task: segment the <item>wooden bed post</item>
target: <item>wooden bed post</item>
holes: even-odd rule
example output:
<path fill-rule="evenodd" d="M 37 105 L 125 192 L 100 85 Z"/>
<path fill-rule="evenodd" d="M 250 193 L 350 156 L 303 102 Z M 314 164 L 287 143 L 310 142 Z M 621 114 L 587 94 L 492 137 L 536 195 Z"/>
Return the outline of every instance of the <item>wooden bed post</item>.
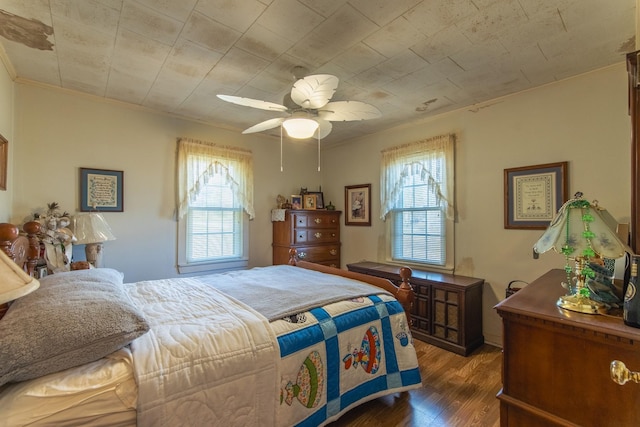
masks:
<path fill-rule="evenodd" d="M 42 225 L 36 221 L 31 221 L 24 224 L 23 229 L 26 233 L 26 237 L 20 235 L 18 227 L 9 223 L 0 223 L 0 249 L 8 256 L 18 264 L 32 277 L 40 255 L 40 242 L 38 236 Z M 21 238 L 22 242 L 17 241 Z M 24 239 L 28 242 L 25 244 Z"/>
<path fill-rule="evenodd" d="M 289 249 L 289 258 L 288 265 L 296 266 L 297 264 L 297 249 L 293 247 Z"/>

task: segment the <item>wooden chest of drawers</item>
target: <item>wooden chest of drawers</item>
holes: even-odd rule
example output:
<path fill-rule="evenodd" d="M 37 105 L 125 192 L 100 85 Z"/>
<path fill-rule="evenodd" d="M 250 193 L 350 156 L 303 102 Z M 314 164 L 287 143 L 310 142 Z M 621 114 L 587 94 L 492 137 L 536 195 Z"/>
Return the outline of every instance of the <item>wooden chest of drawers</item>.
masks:
<path fill-rule="evenodd" d="M 640 330 L 625 325 L 621 317 L 586 314 L 563 310 L 556 305 L 557 299 L 567 291 L 559 284 L 567 278 L 564 269 L 552 270 L 497 305 L 496 309 L 503 322 L 503 387 L 499 394 L 501 426 L 531 427 L 574 426 L 592 427 L 609 426 L 640 426 L 640 385 L 633 382 L 619 386 L 610 377 L 610 363 L 620 359 L 631 371 L 640 371 Z"/>
<path fill-rule="evenodd" d="M 465 356 L 484 343 L 482 328 L 482 292 L 484 280 L 470 277 L 444 274 L 412 269 L 412 275 L 410 281 L 416 295 L 411 315 L 413 323 L 411 330 L 414 337 L 418 339 Z M 349 270 L 388 279 L 396 284 L 400 283 L 399 271 L 401 267 L 375 262 L 362 262 L 347 265 Z"/>
<path fill-rule="evenodd" d="M 317 210 L 287 210 L 283 221 L 273 221 L 273 264 L 287 264 L 289 259 L 289 248 L 294 247 L 298 250 L 298 259 L 340 268 L 340 219 L 341 211 Z"/>

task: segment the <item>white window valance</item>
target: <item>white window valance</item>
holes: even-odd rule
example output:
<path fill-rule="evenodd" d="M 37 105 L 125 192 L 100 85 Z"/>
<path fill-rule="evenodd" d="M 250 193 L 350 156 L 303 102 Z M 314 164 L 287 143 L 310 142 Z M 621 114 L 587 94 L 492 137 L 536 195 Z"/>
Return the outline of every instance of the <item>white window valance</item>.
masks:
<path fill-rule="evenodd" d="M 253 201 L 253 166 L 252 151 L 236 147 L 221 146 L 214 143 L 194 140 L 187 138 L 179 138 L 177 152 L 178 164 L 178 183 L 177 187 L 178 209 L 179 218 L 183 217 L 186 212 L 190 202 L 195 200 L 201 188 L 205 186 L 214 174 L 223 174 L 226 181 L 245 212 L 253 219 L 255 215 Z"/>
<path fill-rule="evenodd" d="M 453 218 L 455 209 L 452 201 L 454 184 L 454 157 L 455 135 L 446 134 L 382 150 L 381 169 L 381 219 L 385 220 L 388 213 L 392 210 L 399 199 L 405 180 L 411 176 L 419 176 L 421 181 L 426 182 L 433 193 L 445 211 L 449 219 Z M 436 164 L 435 159 L 445 158 L 445 171 L 432 171 L 432 165 Z M 436 179 L 439 175 L 445 179 Z"/>

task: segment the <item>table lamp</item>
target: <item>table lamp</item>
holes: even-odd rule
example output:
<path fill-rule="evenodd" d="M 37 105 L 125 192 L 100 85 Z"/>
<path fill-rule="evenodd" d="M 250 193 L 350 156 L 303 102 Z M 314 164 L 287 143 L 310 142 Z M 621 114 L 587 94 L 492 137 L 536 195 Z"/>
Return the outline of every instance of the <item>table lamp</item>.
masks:
<path fill-rule="evenodd" d="M 103 266 L 102 262 L 103 250 L 103 242 L 116 239 L 102 214 L 98 212 L 92 212 L 84 214 L 79 214 L 74 219 L 75 224 L 74 229 L 74 233 L 77 240 L 74 244 L 84 244 L 86 257 L 87 261 L 94 267 L 98 268 Z"/>
<path fill-rule="evenodd" d="M 625 253 L 626 246 L 618 237 L 614 230 L 610 228 L 600 214 L 600 209 L 596 202 L 591 203 L 582 198 L 582 193 L 578 192 L 574 197 L 566 202 L 559 210 L 547 229 L 534 246 L 534 252 L 541 254 L 553 249 L 558 253 L 564 255 L 566 260 L 565 269 L 568 281 L 561 283 L 570 293 L 559 298 L 557 305 L 564 309 L 583 313 L 596 314 L 603 311 L 603 304 L 590 298 L 591 292 L 585 283 L 586 279 L 595 277 L 595 273 L 590 264 L 594 262 L 601 262 L 603 257 L 614 259 L 622 257 Z"/>
<path fill-rule="evenodd" d="M 36 279 L 30 276 L 24 271 L 8 256 L 4 252 L 0 250 L 0 319 L 8 308 L 7 303 L 35 291 L 40 285 Z"/>

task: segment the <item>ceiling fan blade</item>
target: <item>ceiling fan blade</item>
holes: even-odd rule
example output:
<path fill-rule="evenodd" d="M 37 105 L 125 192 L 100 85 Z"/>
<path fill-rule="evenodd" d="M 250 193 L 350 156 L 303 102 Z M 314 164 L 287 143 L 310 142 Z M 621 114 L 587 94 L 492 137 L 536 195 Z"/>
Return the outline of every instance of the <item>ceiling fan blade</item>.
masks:
<path fill-rule="evenodd" d="M 273 118 L 275 119 L 270 119 L 259 123 L 251 127 L 244 130 L 242 134 L 254 133 L 263 131 L 277 127 L 281 125 L 286 118 Z"/>
<path fill-rule="evenodd" d="M 319 139 L 324 139 L 332 130 L 332 125 L 329 121 L 321 119 L 322 118 L 315 118 L 316 122 L 318 122 L 319 126 L 317 130 L 314 133 L 313 138 L 316 139 L 321 138 Z"/>
<path fill-rule="evenodd" d="M 321 108 L 327 104 L 335 92 L 338 86 L 339 80 L 336 76 L 325 74 L 311 75 L 298 80 L 295 82 L 291 91 L 291 97 L 294 102 L 304 108 L 315 109 Z"/>
<path fill-rule="evenodd" d="M 373 105 L 357 101 L 338 101 L 326 104 L 318 113 L 319 117 L 325 120 L 334 121 L 350 121 L 374 119 L 379 117 L 383 114 Z"/>
<path fill-rule="evenodd" d="M 270 102 L 248 98 L 228 95 L 224 95 L 218 94 L 217 97 L 227 102 L 233 103 L 239 105 L 266 110 L 273 111 L 287 111 L 287 107 L 282 105 Z"/>

